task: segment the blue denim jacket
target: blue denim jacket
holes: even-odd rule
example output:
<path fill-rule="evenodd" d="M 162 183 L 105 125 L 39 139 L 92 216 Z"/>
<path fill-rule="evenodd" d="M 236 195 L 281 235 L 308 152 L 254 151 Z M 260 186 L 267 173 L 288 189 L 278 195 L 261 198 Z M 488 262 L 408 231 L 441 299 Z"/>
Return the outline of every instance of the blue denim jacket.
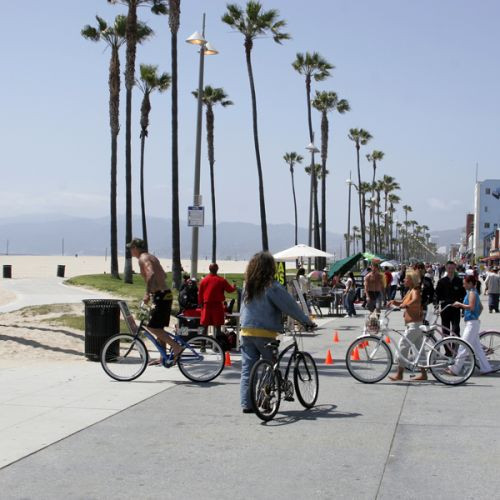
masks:
<path fill-rule="evenodd" d="M 260 328 L 278 332 L 283 330 L 282 319 L 282 313 L 287 315 L 306 325 L 310 326 L 314 323 L 306 316 L 293 298 L 284 287 L 275 280 L 265 291 L 261 296 L 255 298 L 249 303 L 245 303 L 245 290 L 243 290 L 240 317 L 241 328 Z"/>

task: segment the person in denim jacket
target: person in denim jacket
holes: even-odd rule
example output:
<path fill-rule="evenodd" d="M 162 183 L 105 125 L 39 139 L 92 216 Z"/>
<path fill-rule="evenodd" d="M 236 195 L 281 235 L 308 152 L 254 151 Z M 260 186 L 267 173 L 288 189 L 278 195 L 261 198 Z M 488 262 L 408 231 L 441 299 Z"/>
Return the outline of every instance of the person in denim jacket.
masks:
<path fill-rule="evenodd" d="M 277 337 L 283 329 L 282 318 L 283 313 L 308 326 L 314 327 L 315 325 L 301 309 L 287 290 L 274 279 L 275 273 L 275 264 L 273 256 L 267 252 L 261 252 L 254 255 L 248 264 L 245 274 L 245 286 L 242 296 L 242 303 L 240 312 L 242 367 L 240 390 L 241 405 L 243 413 L 253 413 L 248 387 L 250 373 L 254 364 L 261 357 L 272 361 L 272 351 L 265 346 Z"/>

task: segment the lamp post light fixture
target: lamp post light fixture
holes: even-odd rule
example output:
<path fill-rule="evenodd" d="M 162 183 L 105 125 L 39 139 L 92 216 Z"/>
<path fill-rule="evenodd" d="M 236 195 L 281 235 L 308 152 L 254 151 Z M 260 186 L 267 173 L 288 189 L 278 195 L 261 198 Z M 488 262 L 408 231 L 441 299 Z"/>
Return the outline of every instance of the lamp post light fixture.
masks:
<path fill-rule="evenodd" d="M 191 36 L 186 39 L 186 42 L 200 47 L 199 74 L 197 106 L 196 148 L 195 153 L 194 191 L 193 200 L 193 207 L 201 207 L 200 183 L 201 147 L 202 125 L 202 100 L 203 88 L 204 66 L 204 55 L 216 55 L 218 52 L 205 38 L 205 13 L 203 13 L 202 33 L 195 31 Z M 193 224 L 192 231 L 191 270 L 191 276 L 197 278 L 199 227 Z"/>

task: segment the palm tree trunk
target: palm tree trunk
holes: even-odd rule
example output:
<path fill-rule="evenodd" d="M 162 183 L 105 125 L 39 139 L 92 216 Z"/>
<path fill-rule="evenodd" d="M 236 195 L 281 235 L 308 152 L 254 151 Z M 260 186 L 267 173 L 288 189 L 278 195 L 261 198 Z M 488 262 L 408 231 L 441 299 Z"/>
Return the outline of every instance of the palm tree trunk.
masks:
<path fill-rule="evenodd" d="M 326 111 L 322 111 L 321 134 L 321 148 L 322 168 L 321 191 L 321 249 L 326 252 L 326 167 L 328 148 L 328 134 L 329 126 Z M 326 266 L 326 257 L 322 261 L 322 268 Z"/>
<path fill-rule="evenodd" d="M 363 254 L 366 250 L 365 232 L 364 217 L 364 211 L 362 201 L 361 187 L 360 164 L 359 152 L 360 146 L 356 144 L 357 161 L 358 183 L 358 197 L 359 201 L 360 223 L 362 250 Z"/>
<path fill-rule="evenodd" d="M 141 206 L 142 228 L 143 240 L 145 244 L 145 250 L 148 251 L 148 244 L 147 227 L 145 207 L 144 184 L 144 157 L 145 143 L 146 133 L 142 132 L 141 135 L 141 144 L 140 167 L 140 186 Z"/>
<path fill-rule="evenodd" d="M 207 104 L 206 116 L 207 138 L 207 142 L 208 156 L 210 168 L 211 197 L 212 211 L 212 258 L 211 262 L 217 262 L 216 257 L 216 244 L 217 240 L 216 219 L 216 207 L 215 186 L 214 165 L 215 161 L 214 156 L 214 114 L 211 106 Z"/>
<path fill-rule="evenodd" d="M 298 219 L 297 208 L 296 195 L 294 183 L 294 174 L 293 167 L 292 165 L 290 169 L 291 173 L 291 177 L 292 189 L 294 205 L 294 214 L 295 230 L 294 235 L 295 237 L 294 240 L 296 246 L 298 243 Z"/>
<path fill-rule="evenodd" d="M 132 238 L 132 170 L 131 147 L 131 131 L 132 109 L 132 92 L 135 81 L 136 36 L 137 28 L 137 0 L 130 0 L 128 3 L 128 11 L 126 27 L 126 36 L 127 40 L 125 80 L 126 88 L 126 144 L 125 159 L 126 163 L 125 167 L 126 173 L 126 226 L 125 237 L 126 243 L 130 242 Z M 132 262 L 130 249 L 126 247 L 125 254 L 125 260 L 124 279 L 125 283 L 132 283 Z"/>
<path fill-rule="evenodd" d="M 110 99 L 109 103 L 111 138 L 111 151 L 110 196 L 110 254 L 111 266 L 110 273 L 113 278 L 119 278 L 118 255 L 117 226 L 117 142 L 119 131 L 119 104 L 120 82 L 120 67 L 118 47 L 113 46 L 110 64 L 109 77 Z"/>
<path fill-rule="evenodd" d="M 257 115 L 257 108 L 256 97 L 253 74 L 251 59 L 251 51 L 253 43 L 251 39 L 249 40 L 245 40 L 245 50 L 247 67 L 249 78 L 251 92 L 252 104 L 253 130 L 254 142 L 258 173 L 260 213 L 261 223 L 262 247 L 263 251 L 268 251 L 269 249 L 267 229 L 267 224 L 263 180 L 258 134 Z"/>
<path fill-rule="evenodd" d="M 178 158 L 178 82 L 177 59 L 177 35 L 179 27 L 180 9 L 180 0 L 169 0 L 169 23 L 171 34 L 171 75 L 172 79 L 171 92 L 172 90 L 171 99 L 172 157 L 172 261 L 172 284 L 175 289 L 179 289 L 181 284 L 180 234 L 179 197 Z"/>

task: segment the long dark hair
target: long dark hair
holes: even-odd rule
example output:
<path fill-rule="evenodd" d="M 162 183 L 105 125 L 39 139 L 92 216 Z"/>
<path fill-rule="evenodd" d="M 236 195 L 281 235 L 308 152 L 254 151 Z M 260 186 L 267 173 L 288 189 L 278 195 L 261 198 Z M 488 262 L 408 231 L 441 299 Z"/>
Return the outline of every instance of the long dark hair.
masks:
<path fill-rule="evenodd" d="M 273 256 L 268 252 L 259 252 L 253 256 L 248 264 L 245 274 L 245 303 L 249 303 L 256 297 L 260 296 L 264 291 L 272 282 L 274 280 L 275 272 L 275 262 Z"/>

